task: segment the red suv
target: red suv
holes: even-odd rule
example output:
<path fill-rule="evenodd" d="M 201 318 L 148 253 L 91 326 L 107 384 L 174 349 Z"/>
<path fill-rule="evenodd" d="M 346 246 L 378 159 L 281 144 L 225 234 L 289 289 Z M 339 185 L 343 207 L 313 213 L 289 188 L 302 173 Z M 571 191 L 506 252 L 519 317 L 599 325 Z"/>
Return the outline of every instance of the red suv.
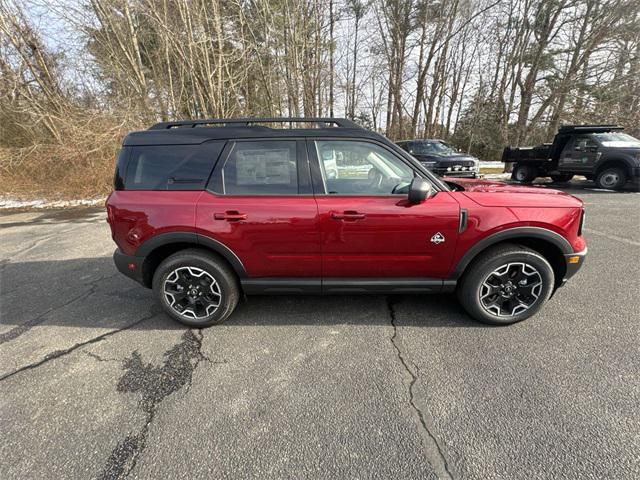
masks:
<path fill-rule="evenodd" d="M 582 234 L 584 212 L 581 200 L 555 190 L 475 180 L 442 181 L 391 141 L 348 120 L 328 118 L 257 118 L 167 122 L 127 135 L 118 158 L 113 192 L 107 200 L 108 219 L 117 248 L 113 256 L 118 270 L 152 290 L 168 314 L 184 324 L 201 327 L 220 323 L 232 313 L 242 295 L 265 294 L 456 293 L 469 315 L 485 323 L 506 324 L 522 321 L 537 312 L 554 291 L 581 268 L 587 249 Z M 290 128 L 269 128 L 276 123 Z"/>

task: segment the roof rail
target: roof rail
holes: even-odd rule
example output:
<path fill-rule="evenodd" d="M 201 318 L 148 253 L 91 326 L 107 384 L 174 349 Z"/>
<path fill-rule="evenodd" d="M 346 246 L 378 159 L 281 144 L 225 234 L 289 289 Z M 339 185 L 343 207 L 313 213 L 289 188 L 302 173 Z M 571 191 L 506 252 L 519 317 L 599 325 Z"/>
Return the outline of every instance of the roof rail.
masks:
<path fill-rule="evenodd" d="M 362 127 L 353 121 L 344 118 L 306 117 L 261 117 L 251 118 L 212 119 L 192 120 L 183 120 L 171 122 L 163 122 L 157 123 L 149 128 L 149 130 L 158 130 L 182 127 L 194 127 L 198 125 L 244 126 L 250 126 L 257 123 L 315 123 L 322 127 L 326 127 L 330 125 L 334 125 L 340 128 L 345 128 L 362 129 Z"/>

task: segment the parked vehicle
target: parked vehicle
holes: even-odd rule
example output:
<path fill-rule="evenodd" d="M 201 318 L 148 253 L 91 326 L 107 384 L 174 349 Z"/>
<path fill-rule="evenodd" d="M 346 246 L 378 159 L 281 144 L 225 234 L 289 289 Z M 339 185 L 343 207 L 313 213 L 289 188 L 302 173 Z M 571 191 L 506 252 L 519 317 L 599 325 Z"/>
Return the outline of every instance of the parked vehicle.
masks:
<path fill-rule="evenodd" d="M 117 247 L 113 258 L 119 271 L 152 290 L 168 315 L 185 324 L 200 327 L 220 323 L 230 315 L 243 295 L 262 294 L 456 293 L 470 316 L 487 323 L 507 324 L 524 320 L 537 312 L 553 292 L 580 269 L 587 251 L 582 232 L 584 213 L 582 201 L 559 191 L 470 180 L 445 183 L 387 138 L 343 119 L 260 119 L 221 119 L 159 123 L 148 130 L 127 134 L 117 160 L 113 191 L 107 201 L 108 221 Z M 287 122 L 309 128 L 274 129 L 264 124 Z"/>
<path fill-rule="evenodd" d="M 560 128 L 552 143 L 533 147 L 508 147 L 504 149 L 502 160 L 506 162 L 514 162 L 512 179 L 524 183 L 530 182 L 539 177 L 550 177 L 555 182 L 568 182 L 575 175 L 581 175 L 596 182 L 597 186 L 604 189 L 622 189 L 628 181 L 638 183 L 640 179 L 640 140 L 622 132 L 623 127 L 612 125 L 568 125 Z"/>
<path fill-rule="evenodd" d="M 479 160 L 472 156 L 460 153 L 452 146 L 441 140 L 435 139 L 416 139 L 397 142 L 397 145 L 415 157 L 424 167 L 440 176 L 449 176 L 475 178 L 479 175 Z"/>

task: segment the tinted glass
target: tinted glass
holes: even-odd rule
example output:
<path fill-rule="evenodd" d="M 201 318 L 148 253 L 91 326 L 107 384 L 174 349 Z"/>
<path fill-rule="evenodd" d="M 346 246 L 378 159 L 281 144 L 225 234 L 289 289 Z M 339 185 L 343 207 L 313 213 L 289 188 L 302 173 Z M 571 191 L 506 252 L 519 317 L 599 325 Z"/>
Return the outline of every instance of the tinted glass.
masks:
<path fill-rule="evenodd" d="M 233 195 L 292 195 L 298 193 L 297 153 L 295 141 L 278 141 L 260 140 L 256 141 L 236 142 L 223 166 L 215 172 L 213 184 L 213 190 L 218 193 Z"/>
<path fill-rule="evenodd" d="M 576 137 L 575 141 L 574 142 L 574 150 L 582 151 L 588 148 L 593 148 L 597 147 L 597 143 L 592 139 L 589 137 Z"/>
<path fill-rule="evenodd" d="M 127 190 L 198 190 L 203 189 L 214 165 L 222 149 L 224 142 L 210 142 L 200 145 L 146 146 L 131 147 L 131 153 L 127 168 L 125 185 Z"/>
<path fill-rule="evenodd" d="M 117 158 L 116 163 L 116 167 L 114 177 L 113 186 L 114 190 L 123 190 L 125 187 L 125 182 L 124 177 L 126 170 L 127 162 L 129 154 L 129 147 L 123 147 L 120 151 Z"/>
<path fill-rule="evenodd" d="M 371 143 L 354 141 L 324 140 L 314 142 L 321 169 L 326 193 L 331 194 L 375 195 L 406 194 L 407 188 L 414 176 L 413 170 L 401 160 L 390 152 L 383 148 Z"/>

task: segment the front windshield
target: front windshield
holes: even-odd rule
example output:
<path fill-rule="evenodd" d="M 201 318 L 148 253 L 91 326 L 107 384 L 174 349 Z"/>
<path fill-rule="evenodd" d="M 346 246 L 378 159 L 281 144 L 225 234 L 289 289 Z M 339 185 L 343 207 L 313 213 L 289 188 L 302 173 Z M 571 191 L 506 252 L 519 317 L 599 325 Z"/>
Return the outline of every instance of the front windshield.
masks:
<path fill-rule="evenodd" d="M 455 149 L 449 145 L 444 142 L 440 141 L 421 141 L 412 143 L 410 149 L 410 153 L 420 155 L 448 156 L 456 153 Z"/>
<path fill-rule="evenodd" d="M 608 132 L 604 133 L 597 133 L 593 135 L 602 145 L 606 147 L 621 148 L 640 148 L 640 140 L 637 139 L 625 133 L 619 132 Z"/>

